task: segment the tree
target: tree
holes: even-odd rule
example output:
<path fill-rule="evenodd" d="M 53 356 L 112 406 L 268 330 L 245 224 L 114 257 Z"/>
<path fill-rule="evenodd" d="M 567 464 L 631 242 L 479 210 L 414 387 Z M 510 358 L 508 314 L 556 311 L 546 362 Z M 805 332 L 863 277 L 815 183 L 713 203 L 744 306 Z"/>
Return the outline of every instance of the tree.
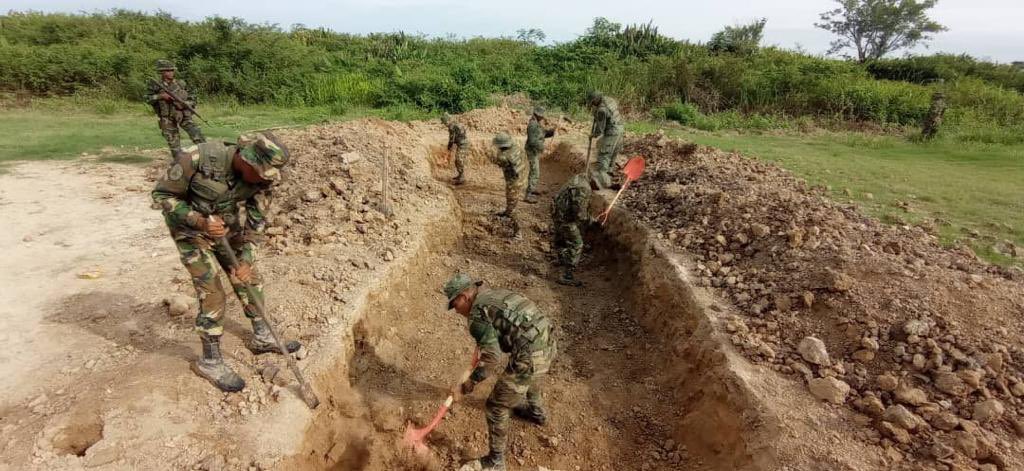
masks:
<path fill-rule="evenodd" d="M 926 12 L 937 4 L 938 0 L 836 0 L 840 7 L 821 14 L 821 21 L 814 26 L 831 32 L 839 36 L 831 44 L 829 55 L 851 48 L 856 49 L 856 58 L 861 62 L 878 59 L 893 51 L 911 47 L 931 39 L 934 34 L 948 29 L 928 17 Z"/>
<path fill-rule="evenodd" d="M 546 34 L 541 29 L 535 28 L 530 28 L 528 29 L 521 29 L 517 30 L 517 40 L 530 43 L 537 44 L 544 41 L 546 38 Z"/>
<path fill-rule="evenodd" d="M 763 30 L 766 24 L 766 19 L 764 18 L 745 25 L 727 26 L 721 31 L 714 34 L 708 44 L 709 50 L 715 53 L 719 53 L 750 54 L 757 50 L 763 37 Z"/>

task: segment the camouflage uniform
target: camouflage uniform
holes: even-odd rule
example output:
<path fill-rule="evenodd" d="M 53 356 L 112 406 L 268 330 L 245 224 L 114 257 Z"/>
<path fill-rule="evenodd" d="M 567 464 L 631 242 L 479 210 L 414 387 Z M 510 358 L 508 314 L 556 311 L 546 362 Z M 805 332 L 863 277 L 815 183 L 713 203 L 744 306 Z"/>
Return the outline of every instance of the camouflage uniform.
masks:
<path fill-rule="evenodd" d="M 502 461 L 509 430 L 509 416 L 512 411 L 541 425 L 546 422 L 542 401 L 541 385 L 556 355 L 556 343 L 551 331 L 553 325 L 532 301 L 519 294 L 503 289 L 480 289 L 472 306 L 469 317 L 469 332 L 481 350 L 480 362 L 469 378 L 473 385 L 485 380 L 498 368 L 502 351 L 509 354 L 509 361 L 496 383 L 486 403 L 486 413 L 490 442 L 490 460 Z M 457 275 L 445 288 L 450 301 L 468 286 L 458 290 L 457 279 L 466 275 Z"/>
<path fill-rule="evenodd" d="M 498 149 L 496 153 L 490 154 L 490 160 L 502 168 L 502 173 L 505 177 L 505 211 L 503 215 L 511 218 L 515 227 L 515 217 L 513 212 L 519 204 L 519 200 L 522 196 L 526 180 L 526 161 L 522 155 L 522 148 L 515 144 L 509 135 L 504 133 L 495 136 L 494 142 Z"/>
<path fill-rule="evenodd" d="M 193 120 L 192 112 L 182 105 L 172 100 L 168 101 L 161 99 L 159 95 L 163 90 L 156 81 L 149 81 L 145 101 L 152 106 L 159 120 L 159 127 L 170 148 L 173 157 L 176 153 L 181 151 L 179 127 L 186 131 L 194 144 L 204 143 L 206 140 L 200 128 Z M 175 95 L 181 98 L 195 109 L 197 101 L 194 95 L 189 93 L 184 82 L 180 80 L 164 81 L 160 78 L 161 82 Z M 174 66 L 168 61 L 158 61 L 157 71 L 175 70 Z"/>
<path fill-rule="evenodd" d="M 527 197 L 536 192 L 537 185 L 540 177 L 540 157 L 543 152 L 545 139 L 554 136 L 554 129 L 549 129 L 545 130 L 541 124 L 544 114 L 544 110 L 540 108 L 536 108 L 533 113 L 527 127 L 527 138 L 525 148 L 529 163 L 529 175 L 527 183 L 526 192 Z"/>
<path fill-rule="evenodd" d="M 464 182 L 465 163 L 469 149 L 469 144 L 466 130 L 464 126 L 447 115 L 442 119 L 447 127 L 449 134 L 449 138 L 447 146 L 448 151 L 455 149 L 455 165 L 457 173 L 454 179 L 455 183 L 460 183 Z"/>
<path fill-rule="evenodd" d="M 595 167 L 591 174 L 599 189 L 611 186 L 611 172 L 613 164 L 622 144 L 623 124 L 618 109 L 618 104 L 615 99 L 595 93 L 591 95 L 591 103 L 594 108 L 593 114 L 594 118 L 590 138 L 598 138 L 596 148 L 597 154 Z"/>
<path fill-rule="evenodd" d="M 559 262 L 565 267 L 566 274 L 562 279 L 573 280 L 572 273 L 576 267 L 582 254 L 583 244 L 581 225 L 585 224 L 590 220 L 589 209 L 591 194 L 591 187 L 585 175 L 577 174 L 564 184 L 555 197 L 552 209 L 552 217 L 554 228 L 554 246 L 557 252 Z"/>
<path fill-rule="evenodd" d="M 936 91 L 933 95 L 931 105 L 923 124 L 922 133 L 923 138 L 930 139 L 934 137 L 939 131 L 944 115 L 946 109 L 946 105 L 944 97 L 944 93 L 940 91 Z"/>
<path fill-rule="evenodd" d="M 153 200 L 161 206 L 167 226 L 179 252 L 182 263 L 190 273 L 200 304 L 194 327 L 199 333 L 210 336 L 222 336 L 225 294 L 219 274 L 229 266 L 227 255 L 199 227 L 199 219 L 214 215 L 221 217 L 229 231 L 229 242 L 239 261 L 253 266 L 256 260 L 256 246 L 253 233 L 261 232 L 266 224 L 265 216 L 270 196 L 269 185 L 253 185 L 242 180 L 232 168 L 232 158 L 238 151 L 247 162 L 256 162 L 265 167 L 260 175 L 272 182 L 279 180 L 278 168 L 286 162 L 288 156 L 278 145 L 261 135 L 255 138 L 267 152 L 261 152 L 251 145 L 229 143 L 217 140 L 189 147 L 183 150 L 152 193 Z M 229 275 L 229 279 L 247 317 L 254 320 L 257 316 L 255 300 L 249 299 L 250 289 L 238 279 Z M 263 298 L 262 283 L 254 269 L 251 283 L 253 296 Z M 244 221 L 238 207 L 239 202 L 245 205 Z"/>

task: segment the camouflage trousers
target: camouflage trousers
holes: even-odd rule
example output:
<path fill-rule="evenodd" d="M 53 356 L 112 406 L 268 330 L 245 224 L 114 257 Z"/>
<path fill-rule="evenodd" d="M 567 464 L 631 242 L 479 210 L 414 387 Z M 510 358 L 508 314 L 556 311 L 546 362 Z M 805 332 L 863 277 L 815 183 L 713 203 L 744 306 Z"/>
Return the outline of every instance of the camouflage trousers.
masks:
<path fill-rule="evenodd" d="M 584 244 L 581 231 L 579 224 L 575 223 L 556 223 L 554 230 L 554 246 L 560 263 L 566 267 L 576 267 L 580 259 Z"/>
<path fill-rule="evenodd" d="M 526 195 L 536 190 L 540 176 L 540 157 L 542 153 L 542 149 L 535 149 L 527 148 L 526 152 L 529 164 L 529 174 L 525 191 Z"/>
<path fill-rule="evenodd" d="M 204 238 L 193 238 L 186 240 L 177 240 L 176 244 L 181 260 L 191 277 L 199 302 L 199 312 L 195 321 L 195 327 L 198 333 L 214 336 L 223 335 L 223 317 L 225 309 L 226 297 L 220 274 L 223 272 L 228 273 L 228 277 L 235 293 L 242 305 L 245 316 L 250 319 L 257 317 L 257 309 L 250 297 L 250 290 L 247 285 L 230 274 L 228 257 Z M 252 261 L 255 257 L 255 247 L 253 243 L 231 240 L 231 244 L 239 260 Z M 254 267 L 252 275 L 251 286 L 252 294 L 262 301 L 263 297 L 262 282 Z"/>
<path fill-rule="evenodd" d="M 159 118 L 159 127 L 163 136 L 166 140 L 173 156 L 182 149 L 180 140 L 179 127 L 187 132 L 192 142 L 196 144 L 205 142 L 206 140 L 200 128 L 194 121 L 191 113 L 178 112 L 168 116 L 163 116 Z"/>
<path fill-rule="evenodd" d="M 510 424 L 509 418 L 512 410 L 520 407 L 543 408 L 541 385 L 556 355 L 556 347 L 553 341 L 546 349 L 527 353 L 524 358 L 510 360 L 508 368 L 498 379 L 486 403 L 486 419 L 488 427 L 490 452 L 493 456 L 503 454 L 506 447 Z"/>
<path fill-rule="evenodd" d="M 457 172 L 456 179 L 463 179 L 464 177 L 466 160 L 468 151 L 468 145 L 457 145 L 456 148 L 454 158 L 454 164 Z"/>
<path fill-rule="evenodd" d="M 621 149 L 622 141 L 621 134 L 613 134 L 609 135 L 604 135 L 597 140 L 596 147 L 597 153 L 596 164 L 592 172 L 591 177 L 597 184 L 599 188 L 606 188 L 610 186 L 612 180 L 611 171 L 617 155 Z"/>
<path fill-rule="evenodd" d="M 506 213 L 512 217 L 515 209 L 518 205 L 519 201 L 523 198 L 527 180 L 526 176 L 521 174 L 513 178 L 506 177 L 505 181 L 506 187 Z"/>

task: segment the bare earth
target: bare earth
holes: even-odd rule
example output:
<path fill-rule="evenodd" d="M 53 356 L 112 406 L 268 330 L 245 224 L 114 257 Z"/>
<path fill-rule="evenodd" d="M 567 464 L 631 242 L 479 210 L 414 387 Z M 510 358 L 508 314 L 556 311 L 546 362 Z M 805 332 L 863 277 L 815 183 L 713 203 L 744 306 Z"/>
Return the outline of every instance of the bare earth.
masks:
<path fill-rule="evenodd" d="M 511 439 L 510 469 L 647 470 L 1021 469 L 1021 422 L 1021 280 L 927 241 L 924 231 L 886 229 L 851 210 L 808 206 L 819 197 L 772 167 L 648 137 L 629 148 L 648 157 L 648 173 L 629 194 L 605 230 L 588 233 L 581 289 L 558 286 L 550 243 L 550 199 L 564 180 L 583 165 L 580 128 L 564 124 L 545 158 L 539 205 L 519 204 L 522 237 L 510 240 L 506 224 L 490 215 L 505 204 L 500 172 L 481 157 L 494 131 L 524 134 L 525 113 L 501 107 L 463 115 L 475 146 L 467 185 L 451 189 L 441 124 L 364 120 L 282 133 L 294 156 L 287 183 L 275 193 L 276 210 L 259 256 L 270 307 L 288 336 L 302 340 L 309 355 L 299 362 L 323 402 L 312 412 L 296 397 L 294 381 L 277 355 L 254 356 L 242 345 L 250 330 L 235 301 L 229 307 L 225 353 L 249 384 L 242 394 L 222 394 L 188 370 L 199 351 L 190 313 L 171 317 L 164 300 L 193 294 L 158 211 L 150 210 L 148 192 L 163 163 L 143 168 L 92 162 L 20 164 L 0 179 L 0 204 L 7 223 L 0 231 L 7 262 L 0 274 L 0 333 L 7 347 L 0 360 L 0 469 L 394 470 L 451 468 L 486 451 L 484 404 L 492 382 L 483 384 L 430 436 L 431 456 L 415 457 L 399 443 L 407 422 L 426 422 L 468 362 L 472 346 L 464 321 L 446 310 L 438 287 L 456 270 L 468 271 L 495 286 L 520 290 L 554 319 L 560 354 L 544 389 L 551 421 L 543 429 L 516 421 Z M 810 395 L 806 382 L 830 377 L 852 388 L 836 405 Z M 804 336 L 819 336 L 831 357 L 829 366 L 810 363 L 796 350 Z M 385 200 L 380 184 L 385 155 L 390 166 L 389 197 Z M 946 372 L 968 380 L 947 393 Z M 898 405 L 917 419 L 902 421 L 888 410 Z M 988 400 L 1000 401 L 1002 412 L 975 409 Z M 888 391 L 878 384 L 886 373 L 899 385 Z M 603 193 L 595 198 L 595 210 L 611 198 Z"/>

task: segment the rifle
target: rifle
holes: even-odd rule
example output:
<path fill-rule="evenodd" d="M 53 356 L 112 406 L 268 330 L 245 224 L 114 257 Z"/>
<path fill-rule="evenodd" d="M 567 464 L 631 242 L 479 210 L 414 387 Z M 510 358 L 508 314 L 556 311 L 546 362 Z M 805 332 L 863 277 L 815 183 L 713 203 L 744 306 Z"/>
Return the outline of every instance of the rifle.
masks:
<path fill-rule="evenodd" d="M 176 102 L 183 106 L 195 116 L 202 120 L 206 124 L 211 124 L 197 112 L 195 108 L 173 92 L 164 84 L 160 81 L 151 81 L 151 82 L 157 85 L 161 90 L 169 95 Z"/>

